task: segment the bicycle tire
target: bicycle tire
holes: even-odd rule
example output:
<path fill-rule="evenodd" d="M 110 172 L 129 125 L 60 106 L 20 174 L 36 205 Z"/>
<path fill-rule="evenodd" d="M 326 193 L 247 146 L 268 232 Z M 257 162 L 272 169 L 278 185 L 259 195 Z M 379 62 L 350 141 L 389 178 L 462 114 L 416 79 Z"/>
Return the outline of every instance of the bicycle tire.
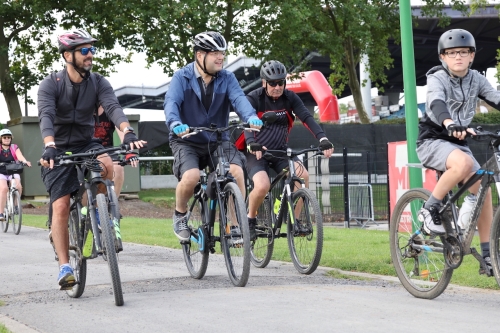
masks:
<path fill-rule="evenodd" d="M 96 197 L 97 207 L 99 211 L 99 217 L 102 234 L 101 240 L 104 254 L 105 254 L 110 271 L 113 291 L 116 306 L 121 306 L 124 304 L 123 295 L 116 251 L 113 234 L 114 232 L 114 226 L 111 221 L 106 198 L 104 194 L 100 193 Z"/>
<path fill-rule="evenodd" d="M 224 189 L 223 200 L 221 204 L 226 212 L 225 217 L 220 211 L 220 239 L 222 251 L 224 255 L 226 265 L 230 279 L 234 286 L 243 287 L 247 284 L 250 270 L 250 240 L 247 215 L 244 201 L 240 190 L 235 183 L 230 182 L 225 185 Z M 241 232 L 239 237 L 235 237 L 231 236 L 229 226 L 238 225 Z"/>
<path fill-rule="evenodd" d="M 441 295 L 448 285 L 452 277 L 453 270 L 446 265 L 444 254 L 436 251 L 427 251 L 415 248 L 410 244 L 411 237 L 416 231 L 421 230 L 422 222 L 418 221 L 417 213 L 422 207 L 424 203 L 431 195 L 430 191 L 422 188 L 409 190 L 403 194 L 397 202 L 391 217 L 390 226 L 390 248 L 391 258 L 398 277 L 406 290 L 415 297 L 426 299 L 432 299 Z M 420 233 L 417 241 L 422 245 L 427 245 L 438 248 L 443 247 L 441 240 L 434 236 L 430 236 Z M 420 269 L 422 265 L 426 269 Z"/>
<path fill-rule="evenodd" d="M 112 222 L 114 231 L 113 234 L 113 238 L 115 243 L 115 247 L 117 254 L 123 250 L 123 244 L 121 236 L 120 221 L 120 213 L 119 202 L 114 189 L 109 193 L 109 198 L 108 207 L 111 207 L 108 211 L 110 218 Z M 111 204 L 113 201 L 114 205 Z"/>
<path fill-rule="evenodd" d="M 289 250 L 292 261 L 295 267 L 299 273 L 307 275 L 312 274 L 317 268 L 321 259 L 323 244 L 323 220 L 321 210 L 318 202 L 313 192 L 306 188 L 301 188 L 292 193 L 293 210 L 299 204 L 303 204 L 299 214 L 295 215 L 300 224 L 295 221 L 291 222 L 290 212 L 287 213 L 287 237 Z"/>
<path fill-rule="evenodd" d="M 21 198 L 20 193 L 16 190 L 12 192 L 12 201 L 13 205 L 11 215 L 10 215 L 13 233 L 14 232 L 16 236 L 20 233 L 22 222 L 22 211 Z"/>
<path fill-rule="evenodd" d="M 83 293 L 86 285 L 87 267 L 87 260 L 83 258 L 82 250 L 83 246 L 83 236 L 81 232 L 81 223 L 77 209 L 73 209 L 70 213 L 68 224 L 69 224 L 69 263 L 72 267 L 77 284 L 74 285 L 72 289 L 66 290 L 66 293 L 73 298 L 79 298 Z"/>
<path fill-rule="evenodd" d="M 494 275 L 498 285 L 500 286 L 500 243 L 499 245 L 500 239 L 500 210 L 497 209 L 494 216 L 491 229 L 492 231 L 490 235 L 490 254 Z"/>
<path fill-rule="evenodd" d="M 207 239 L 208 235 L 204 231 L 203 226 L 206 222 L 206 202 L 201 198 L 193 198 L 191 199 L 197 201 L 193 204 L 192 200 L 188 203 L 188 207 L 191 207 L 189 214 L 188 226 L 194 235 L 188 243 L 182 245 L 184 261 L 191 276 L 196 279 L 200 279 L 204 277 L 208 266 L 209 251 L 207 247 L 208 245 Z M 199 243 L 194 240 L 199 240 Z"/>
<path fill-rule="evenodd" d="M 4 221 L 0 221 L 0 226 L 3 232 L 6 233 L 8 230 L 10 216 L 9 215 L 7 205 L 4 210 L 4 216 L 5 220 Z"/>
<path fill-rule="evenodd" d="M 258 268 L 265 268 L 271 260 L 274 248 L 274 244 L 272 226 L 272 211 L 271 200 L 267 196 L 257 211 L 257 220 L 256 233 L 257 237 L 251 244 L 251 263 Z"/>

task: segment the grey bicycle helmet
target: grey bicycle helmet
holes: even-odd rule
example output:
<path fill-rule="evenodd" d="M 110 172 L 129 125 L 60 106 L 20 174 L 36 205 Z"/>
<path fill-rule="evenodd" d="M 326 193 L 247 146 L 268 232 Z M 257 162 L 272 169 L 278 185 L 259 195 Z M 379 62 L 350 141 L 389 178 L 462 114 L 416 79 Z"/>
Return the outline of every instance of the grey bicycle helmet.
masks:
<path fill-rule="evenodd" d="M 214 31 L 210 31 L 206 32 L 203 32 L 196 35 L 193 42 L 195 51 L 198 50 L 202 50 L 207 52 L 216 51 L 224 51 L 227 49 L 227 45 L 226 41 L 223 36 L 219 33 Z"/>
<path fill-rule="evenodd" d="M 287 74 L 286 68 L 285 67 L 281 62 L 273 60 L 265 62 L 261 67 L 260 74 L 261 78 L 267 81 L 281 80 L 286 78 Z"/>
<path fill-rule="evenodd" d="M 88 44 L 92 44 L 98 40 L 92 37 L 86 30 L 80 29 L 74 30 L 65 32 L 58 37 L 59 52 L 61 53 L 75 49 L 77 45 Z"/>
<path fill-rule="evenodd" d="M 475 52 L 476 48 L 475 40 L 471 33 L 465 30 L 461 29 L 453 29 L 449 30 L 442 34 L 438 42 L 438 54 L 443 54 L 446 49 L 462 47 L 466 47 L 470 48 L 472 52 Z"/>

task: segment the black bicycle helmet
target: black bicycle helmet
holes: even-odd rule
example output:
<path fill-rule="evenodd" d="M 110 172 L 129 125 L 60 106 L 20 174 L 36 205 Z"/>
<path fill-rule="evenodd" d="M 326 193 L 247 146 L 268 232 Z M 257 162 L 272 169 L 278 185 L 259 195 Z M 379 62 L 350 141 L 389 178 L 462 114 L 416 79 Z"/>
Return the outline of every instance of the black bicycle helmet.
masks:
<path fill-rule="evenodd" d="M 198 50 L 202 50 L 206 52 L 219 51 L 226 51 L 227 47 L 226 41 L 220 33 L 212 31 L 206 31 L 208 32 L 203 32 L 196 35 L 193 42 L 195 51 Z"/>
<path fill-rule="evenodd" d="M 461 29 L 453 29 L 449 30 L 442 34 L 438 42 L 438 54 L 443 54 L 446 49 L 462 47 L 466 47 L 470 48 L 471 52 L 475 52 L 476 48 L 475 40 L 471 33 L 465 30 Z"/>
<path fill-rule="evenodd" d="M 273 60 L 265 62 L 261 67 L 260 74 L 261 78 L 267 81 L 281 80 L 286 78 L 287 74 L 286 68 L 285 67 L 281 62 Z"/>
<path fill-rule="evenodd" d="M 86 44 L 92 44 L 98 40 L 92 37 L 86 30 L 80 29 L 65 32 L 59 36 L 58 35 L 59 52 L 62 53 L 66 51 L 70 51 L 74 49 L 79 45 Z"/>

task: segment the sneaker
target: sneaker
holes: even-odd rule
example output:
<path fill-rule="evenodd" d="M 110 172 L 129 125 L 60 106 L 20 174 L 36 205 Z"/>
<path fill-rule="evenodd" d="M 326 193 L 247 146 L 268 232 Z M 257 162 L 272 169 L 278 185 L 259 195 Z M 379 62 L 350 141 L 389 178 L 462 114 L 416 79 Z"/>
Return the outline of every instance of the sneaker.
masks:
<path fill-rule="evenodd" d="M 442 220 L 439 214 L 440 204 L 434 204 L 428 209 L 424 207 L 421 208 L 418 213 L 418 220 L 423 223 L 424 231 L 429 234 L 441 235 L 445 234 L 445 230 L 442 224 Z"/>
<path fill-rule="evenodd" d="M 60 270 L 58 278 L 58 282 L 61 287 L 71 286 L 75 284 L 76 280 L 74 275 L 73 270 L 70 266 L 66 265 L 64 265 Z"/>
<path fill-rule="evenodd" d="M 481 267 L 479 269 L 479 274 L 485 274 L 489 276 L 493 276 L 493 270 L 491 260 L 492 259 L 488 256 L 489 257 L 484 257 L 485 262 L 490 274 L 488 275 L 486 271 Z"/>
<path fill-rule="evenodd" d="M 241 231 L 239 227 L 240 226 L 231 226 L 230 229 L 230 235 L 231 237 L 229 243 L 234 246 L 235 245 L 241 244 L 243 243 L 243 239 L 241 235 Z"/>
<path fill-rule="evenodd" d="M 19 215 L 19 209 L 17 205 L 15 206 L 14 207 L 14 213 L 15 215 Z"/>
<path fill-rule="evenodd" d="M 4 214 L 0 213 L 0 221 L 5 221 L 5 217 Z"/>
<path fill-rule="evenodd" d="M 256 233 L 256 218 L 248 218 L 249 229 L 250 239 L 252 241 L 256 239 L 257 238 Z"/>
<path fill-rule="evenodd" d="M 178 239 L 182 241 L 188 241 L 190 238 L 191 233 L 187 225 L 187 214 L 181 216 L 174 214 L 173 219 L 173 226 L 174 232 Z"/>
<path fill-rule="evenodd" d="M 296 218 L 296 222 L 295 222 L 293 227 L 294 229 L 295 236 L 306 236 L 312 233 L 312 228 L 309 226 L 304 224 L 301 220 L 297 219 Z"/>

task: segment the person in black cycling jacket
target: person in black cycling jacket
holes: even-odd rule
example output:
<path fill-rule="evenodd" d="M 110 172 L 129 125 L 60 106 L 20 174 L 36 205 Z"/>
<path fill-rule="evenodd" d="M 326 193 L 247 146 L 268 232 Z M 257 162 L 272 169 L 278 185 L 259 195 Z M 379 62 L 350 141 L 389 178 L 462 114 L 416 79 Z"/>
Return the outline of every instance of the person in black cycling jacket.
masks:
<path fill-rule="evenodd" d="M 52 219 L 51 232 L 49 236 L 54 245 L 60 265 L 58 280 L 61 289 L 70 288 L 74 285 L 75 279 L 72 269 L 69 265 L 68 254 L 69 243 L 68 232 L 68 224 L 70 200 L 70 194 L 78 190 L 79 184 L 74 166 L 54 168 L 54 158 L 66 152 L 79 153 L 104 147 L 92 140 L 94 132 L 94 114 L 97 106 L 102 105 L 110 118 L 124 134 L 124 144 L 130 144 L 132 150 L 143 146 L 145 142 L 138 139 L 128 121 L 108 81 L 100 75 L 91 72 L 94 55 L 96 51 L 94 44 L 97 40 L 86 31 L 81 29 L 71 30 L 58 36 L 59 51 L 67 66 L 61 72 L 49 74 L 41 83 L 38 92 L 38 107 L 40 128 L 44 145 L 44 149 L 40 162 L 42 179 L 50 196 L 52 208 Z M 107 179 L 113 179 L 113 166 L 111 158 L 107 154 L 98 156 L 104 167 L 103 176 Z"/>
<path fill-rule="evenodd" d="M 251 237 L 255 239 L 255 232 L 256 216 L 258 208 L 262 203 L 270 187 L 268 171 L 270 167 L 278 173 L 289 165 L 287 159 L 277 157 L 270 160 L 261 159 L 263 149 L 285 150 L 288 146 L 288 137 L 294 121 L 297 116 L 319 141 L 319 147 L 328 159 L 333 153 L 333 145 L 327 138 L 324 132 L 300 99 L 294 92 L 286 89 L 286 82 L 287 72 L 285 66 L 279 61 L 271 60 L 264 63 L 261 68 L 260 75 L 263 86 L 250 92 L 247 97 L 250 103 L 257 111 L 258 118 L 262 118 L 263 114 L 267 112 L 276 112 L 276 121 L 263 127 L 260 132 L 243 132 L 236 142 L 237 149 L 244 150 L 247 160 L 246 166 L 249 178 L 253 180 L 254 187 L 249 195 L 248 215 Z M 297 173 L 305 182 L 308 187 L 309 175 L 307 171 L 297 158 L 295 162 Z"/>

